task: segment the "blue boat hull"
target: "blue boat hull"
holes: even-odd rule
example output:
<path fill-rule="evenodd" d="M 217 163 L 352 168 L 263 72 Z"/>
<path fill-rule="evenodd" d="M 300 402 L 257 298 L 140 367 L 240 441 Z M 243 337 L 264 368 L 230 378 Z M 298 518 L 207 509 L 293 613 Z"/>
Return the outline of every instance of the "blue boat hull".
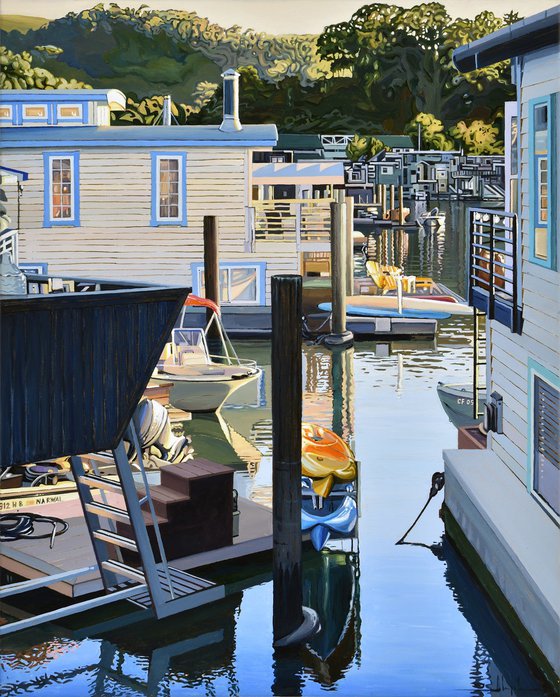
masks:
<path fill-rule="evenodd" d="M 446 319 L 450 317 L 450 313 L 427 310 L 422 310 L 404 309 L 400 313 L 396 310 L 363 307 L 347 305 L 346 310 L 346 314 L 350 316 L 377 317 L 400 318 L 423 319 L 436 319 L 434 320 Z M 320 310 L 332 312 L 332 303 L 320 303 L 318 306 Z"/>

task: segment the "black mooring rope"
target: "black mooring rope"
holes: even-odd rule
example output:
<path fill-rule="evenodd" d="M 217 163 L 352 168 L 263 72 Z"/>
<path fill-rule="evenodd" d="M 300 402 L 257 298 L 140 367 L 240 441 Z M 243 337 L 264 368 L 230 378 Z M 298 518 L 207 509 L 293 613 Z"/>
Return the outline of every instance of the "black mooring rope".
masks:
<path fill-rule="evenodd" d="M 444 472 L 435 472 L 432 476 L 430 491 L 426 502 L 418 515 L 412 524 L 400 539 L 395 544 L 397 545 L 404 544 L 407 536 L 415 526 L 433 498 L 443 489 L 445 481 Z"/>
<path fill-rule="evenodd" d="M 50 548 L 53 548 L 55 537 L 64 533 L 68 530 L 69 526 L 67 522 L 59 518 L 37 514 L 29 512 L 18 512 L 0 515 L 0 541 L 11 541 L 28 538 L 41 539 L 45 539 L 50 538 Z M 52 525 L 52 532 L 48 533 L 38 533 L 33 526 L 37 523 L 43 523 Z"/>

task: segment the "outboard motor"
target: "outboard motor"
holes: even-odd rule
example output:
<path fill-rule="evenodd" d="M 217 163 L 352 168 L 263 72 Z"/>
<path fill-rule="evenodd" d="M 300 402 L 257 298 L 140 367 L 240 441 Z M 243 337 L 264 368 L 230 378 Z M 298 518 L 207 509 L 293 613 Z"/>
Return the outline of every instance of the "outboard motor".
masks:
<path fill-rule="evenodd" d="M 154 465 L 176 463 L 185 461 L 193 458 L 193 450 L 190 446 L 192 440 L 187 436 L 176 436 L 172 432 L 168 413 L 164 406 L 155 400 L 147 399 L 142 399 L 138 405 L 133 416 L 133 423 L 138 435 L 143 456 Z M 134 451 L 132 445 L 128 453 L 135 458 Z"/>

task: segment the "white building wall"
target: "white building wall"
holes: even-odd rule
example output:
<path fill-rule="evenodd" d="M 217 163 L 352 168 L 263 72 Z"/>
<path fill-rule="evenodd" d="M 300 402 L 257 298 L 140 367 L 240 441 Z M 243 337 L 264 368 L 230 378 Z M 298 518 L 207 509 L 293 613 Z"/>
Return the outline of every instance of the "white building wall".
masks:
<path fill-rule="evenodd" d="M 554 49 L 545 49 L 526 56 L 523 62 L 521 87 L 520 149 L 520 222 L 522 233 L 522 268 L 523 334 L 519 336 L 495 321 L 489 322 L 490 371 L 491 377 L 490 392 L 496 391 L 504 397 L 504 434 L 491 434 L 490 447 L 518 478 L 526 483 L 529 417 L 528 410 L 528 362 L 530 357 L 558 376 L 560 364 L 560 256 L 554 271 L 529 261 L 529 142 L 528 121 L 529 99 L 560 92 L 560 58 Z M 560 122 L 556 118 L 556 144 L 560 143 Z M 556 220 L 560 222 L 560 196 L 557 196 Z M 560 160 L 556 153 L 556 168 Z M 556 252 L 560 254 L 560 244 Z M 560 106 L 557 102 L 557 115 Z"/>

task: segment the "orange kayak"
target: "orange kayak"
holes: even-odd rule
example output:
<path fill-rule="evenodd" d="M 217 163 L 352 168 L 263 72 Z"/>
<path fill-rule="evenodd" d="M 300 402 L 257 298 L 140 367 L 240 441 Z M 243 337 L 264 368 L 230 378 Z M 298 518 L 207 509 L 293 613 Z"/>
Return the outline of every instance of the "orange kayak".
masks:
<path fill-rule="evenodd" d="M 303 422 L 302 427 L 302 475 L 309 477 L 313 480 L 313 488 L 316 493 L 324 497 L 328 496 L 334 484 L 338 481 L 353 481 L 356 477 L 356 460 L 351 448 L 337 435 L 332 431 L 317 425 Z"/>

